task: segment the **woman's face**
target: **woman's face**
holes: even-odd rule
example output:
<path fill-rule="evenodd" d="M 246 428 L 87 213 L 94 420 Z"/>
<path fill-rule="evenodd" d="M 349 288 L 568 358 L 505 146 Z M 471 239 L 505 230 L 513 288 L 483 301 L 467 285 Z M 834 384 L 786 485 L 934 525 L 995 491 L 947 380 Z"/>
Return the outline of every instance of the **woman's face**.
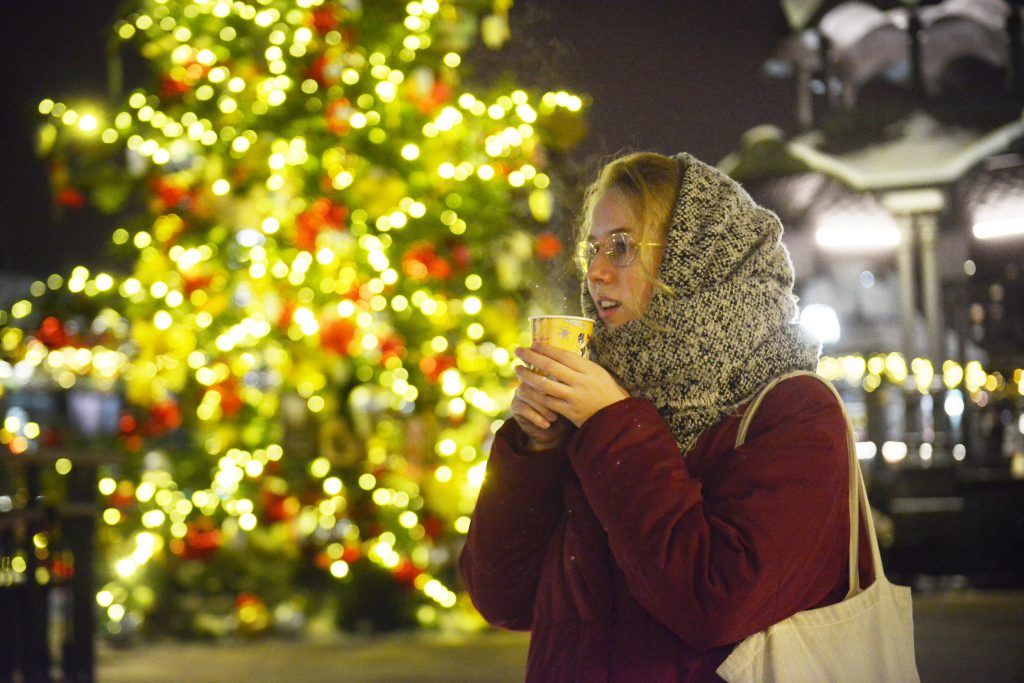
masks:
<path fill-rule="evenodd" d="M 615 190 L 608 190 L 595 205 L 591 219 L 590 241 L 601 245 L 596 256 L 591 262 L 586 274 L 588 291 L 601 319 L 610 330 L 643 316 L 651 300 L 653 288 L 652 278 L 645 273 L 639 256 L 642 249 L 655 249 L 653 266 L 656 274 L 660 267 L 664 246 L 642 246 L 642 241 L 664 243 L 664 234 L 642 236 L 640 227 L 629 206 Z M 605 252 L 612 235 L 620 232 L 629 234 L 637 244 L 637 253 L 631 262 L 624 266 L 615 266 Z"/>

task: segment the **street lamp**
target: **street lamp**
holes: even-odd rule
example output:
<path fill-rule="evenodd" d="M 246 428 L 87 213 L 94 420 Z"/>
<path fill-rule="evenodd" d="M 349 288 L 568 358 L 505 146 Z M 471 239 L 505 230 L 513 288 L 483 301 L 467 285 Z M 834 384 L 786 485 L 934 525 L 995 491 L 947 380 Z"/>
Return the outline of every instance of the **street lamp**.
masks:
<path fill-rule="evenodd" d="M 1015 217 L 980 221 L 975 223 L 972 227 L 972 232 L 975 238 L 980 239 L 995 239 L 1009 237 L 1018 237 L 1024 235 L 1024 218 L 1017 216 Z"/>
<path fill-rule="evenodd" d="M 822 344 L 835 343 L 840 339 L 841 329 L 837 314 L 832 307 L 822 304 L 810 304 L 802 309 L 799 320 L 800 324 L 817 337 Z"/>

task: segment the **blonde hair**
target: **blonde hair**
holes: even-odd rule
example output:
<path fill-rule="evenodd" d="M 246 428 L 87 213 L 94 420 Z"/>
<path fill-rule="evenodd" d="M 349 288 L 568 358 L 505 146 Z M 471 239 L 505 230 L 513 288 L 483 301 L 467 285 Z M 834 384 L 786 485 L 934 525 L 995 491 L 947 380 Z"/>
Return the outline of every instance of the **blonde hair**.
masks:
<path fill-rule="evenodd" d="M 613 191 L 624 201 L 636 221 L 640 233 L 637 237 L 637 242 L 665 242 L 681 179 L 680 162 L 664 155 L 648 152 L 633 152 L 614 158 L 603 166 L 597 178 L 586 190 L 579 222 L 578 237 L 580 241 L 588 239 L 591 232 L 594 207 L 608 192 Z M 655 251 L 641 247 L 637 256 L 642 266 L 642 271 L 654 286 L 663 290 L 670 290 L 658 277 L 655 267 Z"/>

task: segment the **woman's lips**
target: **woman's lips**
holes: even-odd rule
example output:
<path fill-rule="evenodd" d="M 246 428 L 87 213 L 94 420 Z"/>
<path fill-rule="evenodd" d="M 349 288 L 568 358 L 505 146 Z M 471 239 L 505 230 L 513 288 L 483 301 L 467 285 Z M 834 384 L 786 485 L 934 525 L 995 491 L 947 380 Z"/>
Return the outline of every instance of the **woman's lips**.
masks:
<path fill-rule="evenodd" d="M 597 307 L 598 315 L 602 320 L 606 319 L 611 316 L 621 308 L 621 304 L 617 304 L 613 306 L 608 308 L 601 307 L 599 304 Z"/>

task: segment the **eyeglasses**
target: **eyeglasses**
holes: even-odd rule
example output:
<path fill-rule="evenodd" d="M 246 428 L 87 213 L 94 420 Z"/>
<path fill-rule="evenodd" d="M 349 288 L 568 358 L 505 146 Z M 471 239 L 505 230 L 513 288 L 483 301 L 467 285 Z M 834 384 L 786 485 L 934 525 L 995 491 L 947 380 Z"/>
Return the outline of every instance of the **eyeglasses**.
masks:
<path fill-rule="evenodd" d="M 577 265 L 583 273 L 587 272 L 599 252 L 604 253 L 610 262 L 617 267 L 625 267 L 634 261 L 639 247 L 646 246 L 664 246 L 664 243 L 637 243 L 630 233 L 622 232 L 614 232 L 602 242 L 587 240 L 577 242 L 575 260 Z"/>

